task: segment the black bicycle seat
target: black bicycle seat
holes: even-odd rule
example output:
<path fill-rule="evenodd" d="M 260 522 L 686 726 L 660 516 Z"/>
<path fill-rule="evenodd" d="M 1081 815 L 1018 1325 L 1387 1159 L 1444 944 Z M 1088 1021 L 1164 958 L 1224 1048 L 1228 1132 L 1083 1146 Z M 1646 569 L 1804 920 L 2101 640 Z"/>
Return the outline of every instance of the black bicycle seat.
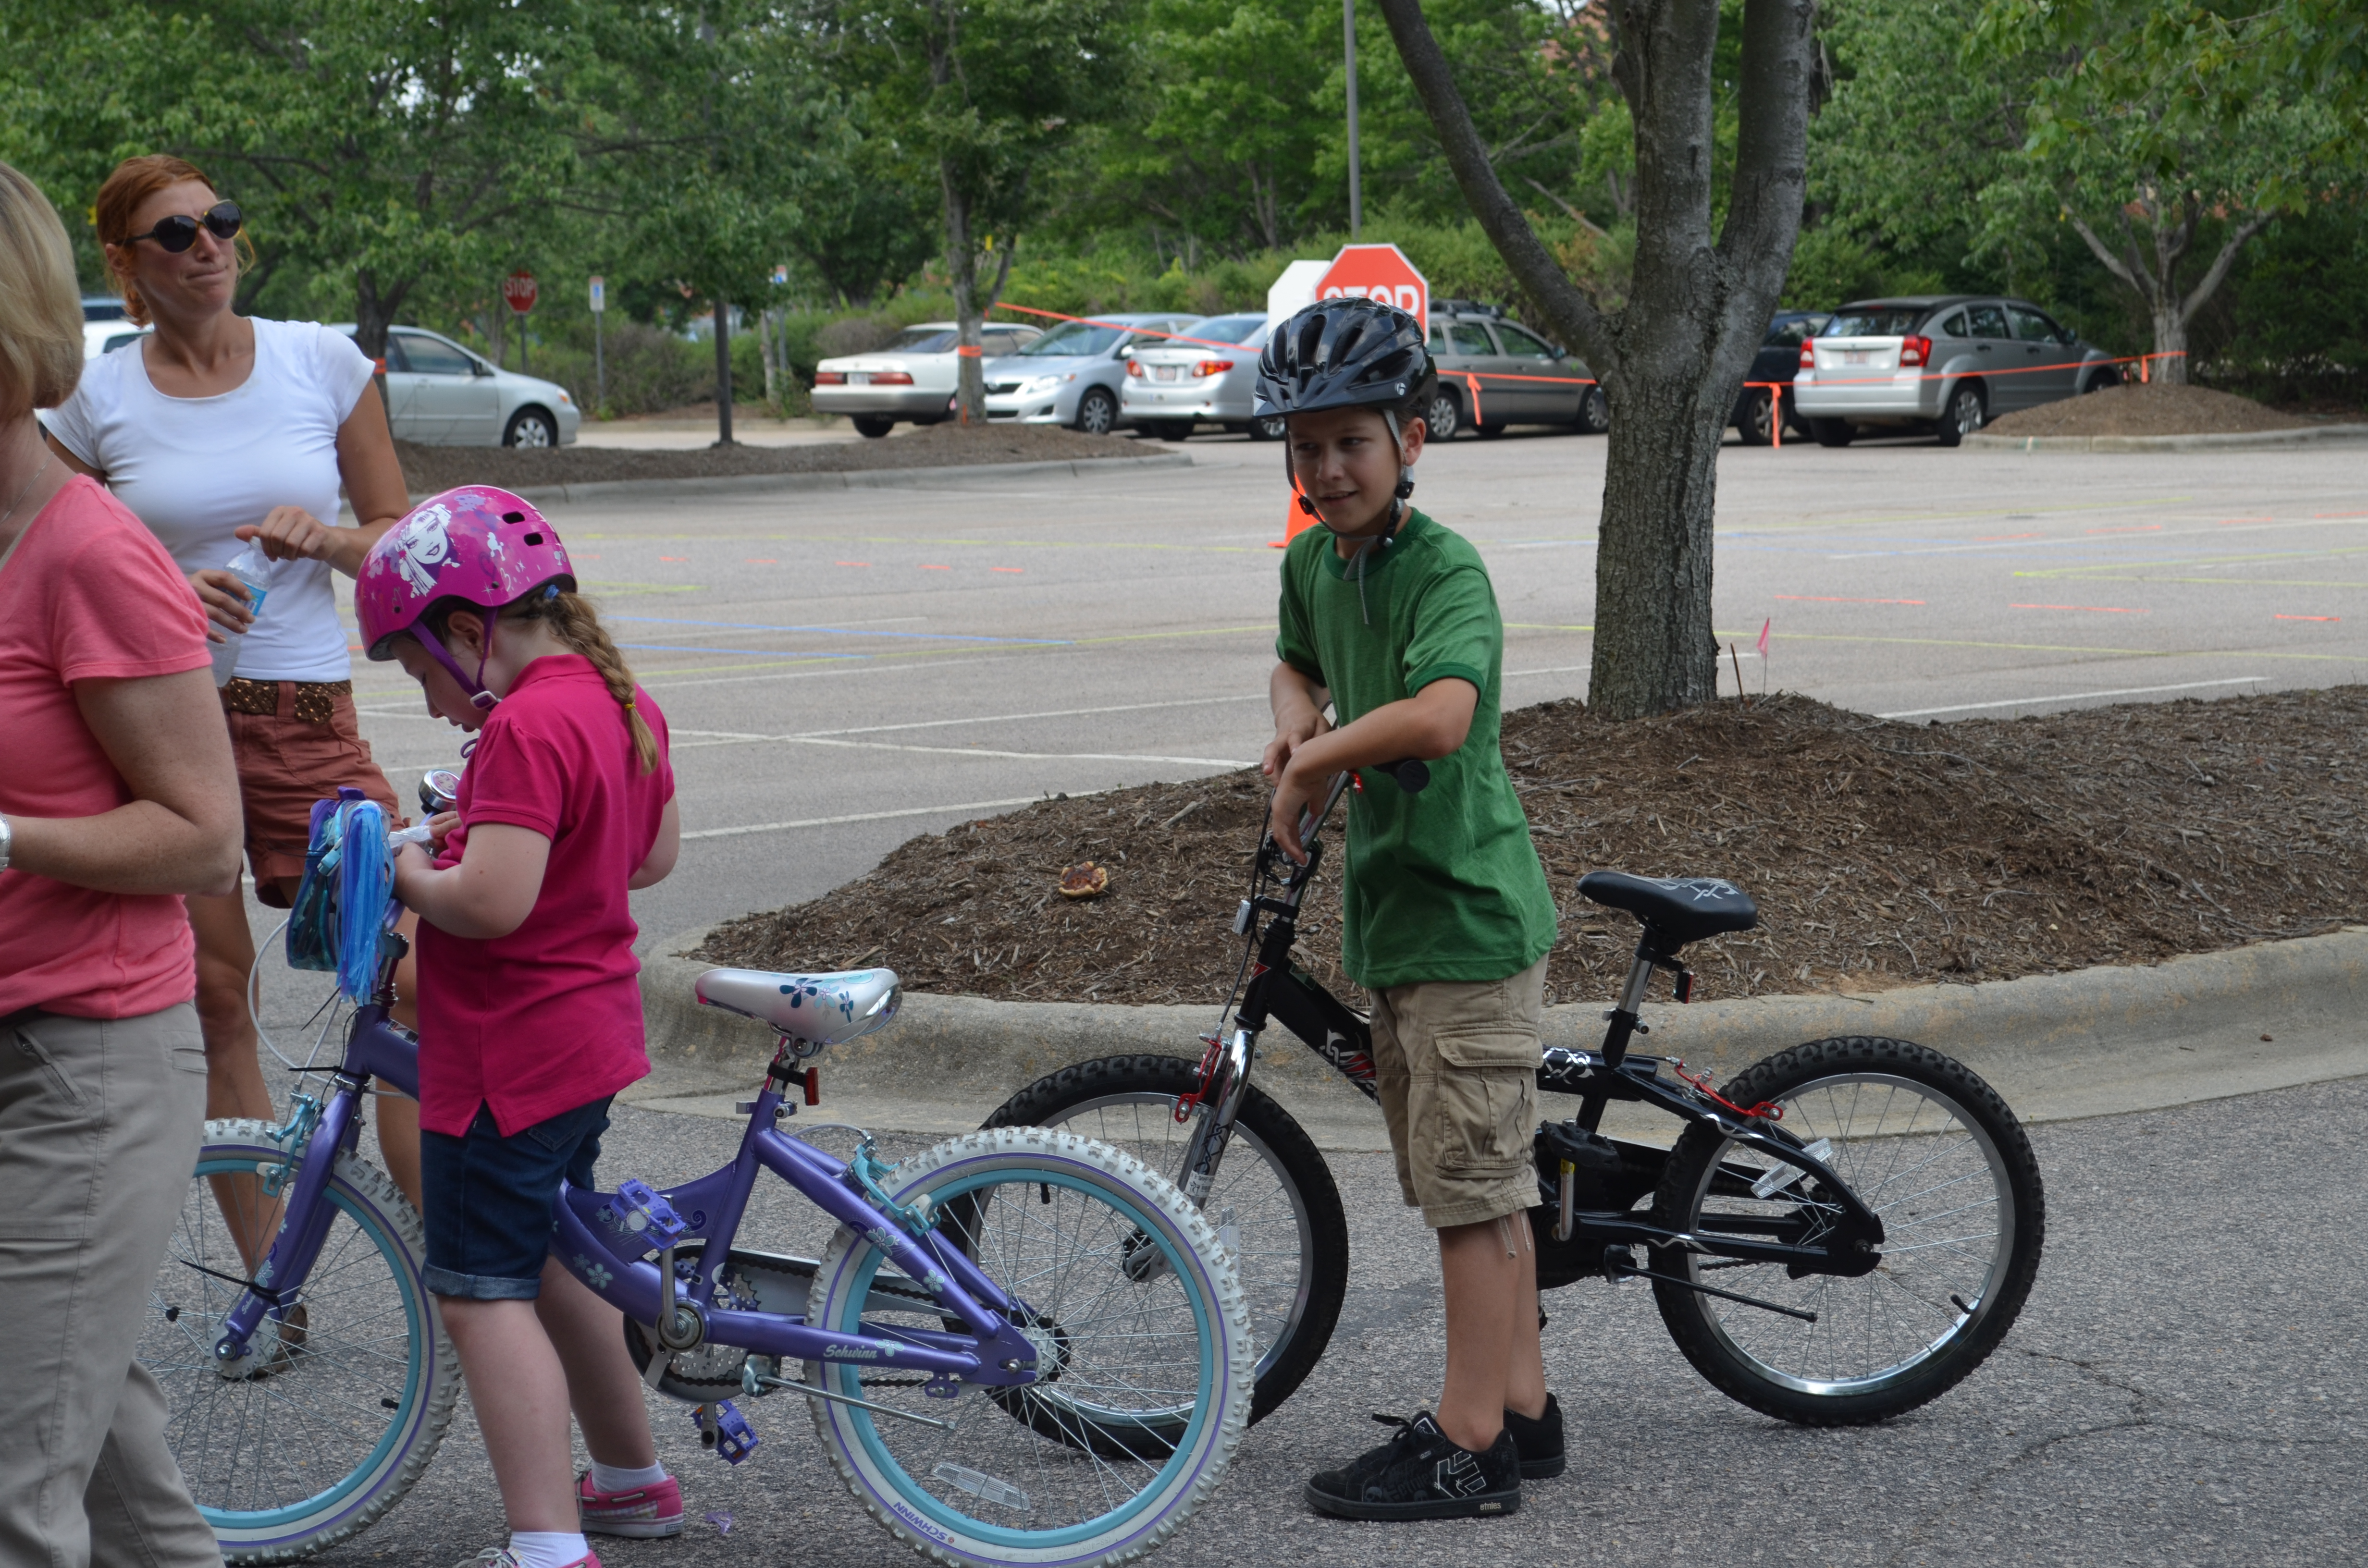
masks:
<path fill-rule="evenodd" d="M 1650 879 L 1611 871 L 1593 871 L 1578 881 L 1578 892 L 1594 903 L 1628 912 L 1674 943 L 1682 944 L 1722 933 L 1753 928 L 1759 923 L 1755 903 L 1742 890 L 1723 880 L 1708 878 Z"/>

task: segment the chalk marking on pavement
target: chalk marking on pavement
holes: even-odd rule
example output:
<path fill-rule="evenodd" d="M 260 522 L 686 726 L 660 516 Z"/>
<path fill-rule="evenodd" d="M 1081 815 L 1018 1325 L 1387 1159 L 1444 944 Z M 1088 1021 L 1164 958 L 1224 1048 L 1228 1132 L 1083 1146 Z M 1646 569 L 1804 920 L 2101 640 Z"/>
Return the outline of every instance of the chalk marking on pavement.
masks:
<path fill-rule="evenodd" d="M 2247 684 L 2262 684 L 2263 677 L 2244 676 L 2135 688 L 2120 688 L 1962 704 L 1877 714 L 1880 719 L 1894 720 L 1954 711 L 1966 711 L 2100 698 L 2156 694 L 2175 691 Z"/>
<path fill-rule="evenodd" d="M 1064 754 L 994 750 L 974 746 L 930 746 L 828 738 L 811 734 L 767 734 L 685 730 L 675 730 L 672 735 L 695 737 L 671 748 L 677 751 L 720 745 L 777 744 L 1016 760 L 1083 760 L 1167 763 L 1233 769 L 1252 766 L 1240 760 L 1145 754 Z"/>
<path fill-rule="evenodd" d="M 1070 640 L 1004 637 L 987 635 L 850 630 L 846 626 L 740 623 L 700 619 L 622 615 L 607 618 L 612 621 L 709 628 L 726 631 L 741 631 L 803 634 L 830 634 L 890 639 L 1004 644 L 1043 644 L 1064 645 Z M 894 618 L 918 619 L 927 618 Z"/>
<path fill-rule="evenodd" d="M 1038 796 L 806 819 L 685 832 L 679 835 L 685 841 L 744 835 L 807 828 L 905 818 L 958 813 L 1032 804 L 1048 797 Z M 1070 791 L 1072 800 L 1095 792 Z"/>

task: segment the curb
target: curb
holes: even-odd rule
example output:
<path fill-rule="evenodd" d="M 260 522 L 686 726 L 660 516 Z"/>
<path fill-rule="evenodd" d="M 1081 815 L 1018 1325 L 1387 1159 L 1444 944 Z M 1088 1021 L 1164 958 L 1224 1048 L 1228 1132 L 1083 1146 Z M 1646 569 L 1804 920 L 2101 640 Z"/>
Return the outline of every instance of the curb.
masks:
<path fill-rule="evenodd" d="M 2109 967 L 1965 985 L 1922 985 L 1862 995 L 1826 994 L 1648 1006 L 1643 1051 L 1680 1057 L 1723 1080 L 1750 1062 L 1792 1044 L 1834 1035 L 1884 1035 L 1916 1040 L 1963 1061 L 1996 1086 L 2027 1122 L 2154 1108 L 2368 1073 L 2368 926 L 2340 932 L 2174 959 L 2152 967 Z M 1006 1002 L 909 993 L 892 1028 L 822 1057 L 829 1113 L 882 1128 L 916 1131 L 965 1131 L 1025 1083 L 1076 1062 L 1124 1051 L 1197 1056 L 1200 1033 L 1216 1024 L 1216 1007 Z M 641 975 L 654 1074 L 625 1096 L 655 1108 L 723 1116 L 757 1079 L 773 1049 L 771 1031 L 750 1020 L 695 1005 L 691 983 L 710 964 L 678 956 L 704 940 L 704 926 L 660 942 Z M 1386 1148 L 1380 1114 L 1343 1079 L 1279 1029 L 1256 1077 L 1327 1149 Z M 1591 1048 L 1601 1039 L 1601 1003 L 1549 1006 L 1542 1029 L 1547 1047 Z M 1667 1133 L 1666 1118 L 1644 1123 Z"/>
<path fill-rule="evenodd" d="M 2299 445 L 2368 439 L 2368 424 L 2347 424 L 2293 430 L 2176 436 L 2015 437 L 1975 434 L 1964 438 L 1963 446 L 1989 450 L 2031 452 L 2046 451 L 2150 452 L 2205 449 L 2226 450 L 2281 449 Z"/>
<path fill-rule="evenodd" d="M 1167 452 L 1150 456 L 783 473 L 605 481 L 526 486 L 512 492 L 534 503 L 585 501 L 604 498 L 834 491 L 924 485 L 949 481 L 964 482 L 1008 477 L 1043 477 L 1057 474 L 1084 478 L 1103 474 L 1193 466 L 1189 453 Z"/>

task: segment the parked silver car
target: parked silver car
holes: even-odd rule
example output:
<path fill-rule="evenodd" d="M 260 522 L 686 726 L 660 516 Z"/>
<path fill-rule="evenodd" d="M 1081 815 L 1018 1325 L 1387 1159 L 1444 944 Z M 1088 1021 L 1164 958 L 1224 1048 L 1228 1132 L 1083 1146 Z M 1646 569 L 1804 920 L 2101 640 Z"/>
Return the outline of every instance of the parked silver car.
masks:
<path fill-rule="evenodd" d="M 574 443 L 582 417 L 568 391 L 558 383 L 500 369 L 448 338 L 415 326 L 390 329 L 385 361 L 385 389 L 391 426 L 397 438 L 432 445 L 544 448 Z M 352 335 L 354 324 L 336 324 L 333 329 Z"/>
<path fill-rule="evenodd" d="M 1256 440 L 1279 439 L 1283 432 L 1280 417 L 1254 418 L 1257 366 L 1269 333 L 1268 316 L 1260 312 L 1208 317 L 1182 330 L 1195 342 L 1149 343 L 1136 347 L 1128 364 L 1121 397 L 1121 413 L 1125 421 L 1163 440 L 1185 440 L 1201 423 L 1216 424 L 1232 432 L 1247 431 Z"/>
<path fill-rule="evenodd" d="M 986 410 L 990 420 L 1066 425 L 1089 434 L 1108 434 L 1120 424 L 1122 384 L 1133 355 L 1165 340 L 1160 334 L 1190 330 L 1200 318 L 1194 313 L 1121 313 L 1061 324 L 1006 358 L 988 361 L 985 369 Z"/>
<path fill-rule="evenodd" d="M 1440 386 L 1427 424 L 1430 440 L 1450 439 L 1468 426 L 1485 438 L 1499 435 L 1511 424 L 1559 424 L 1591 435 L 1609 431 L 1609 402 L 1584 363 L 1504 316 L 1501 310 L 1462 300 L 1439 300 L 1430 311 L 1429 346 L 1438 369 Z"/>
<path fill-rule="evenodd" d="M 1845 447 L 1861 431 L 1928 430 L 1951 448 L 1998 415 L 2120 383 L 2121 374 L 2109 353 L 2083 342 L 2029 301 L 2009 298 L 1953 295 L 1869 300 L 1844 305 L 1816 336 L 1803 342 L 1793 400 L 1820 445 Z"/>

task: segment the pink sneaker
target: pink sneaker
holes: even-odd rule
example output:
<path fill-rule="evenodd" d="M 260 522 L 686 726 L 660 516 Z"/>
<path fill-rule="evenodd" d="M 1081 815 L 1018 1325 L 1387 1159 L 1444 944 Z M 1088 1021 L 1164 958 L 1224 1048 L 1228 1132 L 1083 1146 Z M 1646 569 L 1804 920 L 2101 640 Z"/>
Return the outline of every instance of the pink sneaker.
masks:
<path fill-rule="evenodd" d="M 603 1493 L 593 1485 L 588 1471 L 580 1477 L 577 1490 L 583 1531 L 631 1538 L 651 1539 L 677 1536 L 685 1527 L 680 1485 L 672 1476 L 655 1484 L 616 1493 Z"/>

